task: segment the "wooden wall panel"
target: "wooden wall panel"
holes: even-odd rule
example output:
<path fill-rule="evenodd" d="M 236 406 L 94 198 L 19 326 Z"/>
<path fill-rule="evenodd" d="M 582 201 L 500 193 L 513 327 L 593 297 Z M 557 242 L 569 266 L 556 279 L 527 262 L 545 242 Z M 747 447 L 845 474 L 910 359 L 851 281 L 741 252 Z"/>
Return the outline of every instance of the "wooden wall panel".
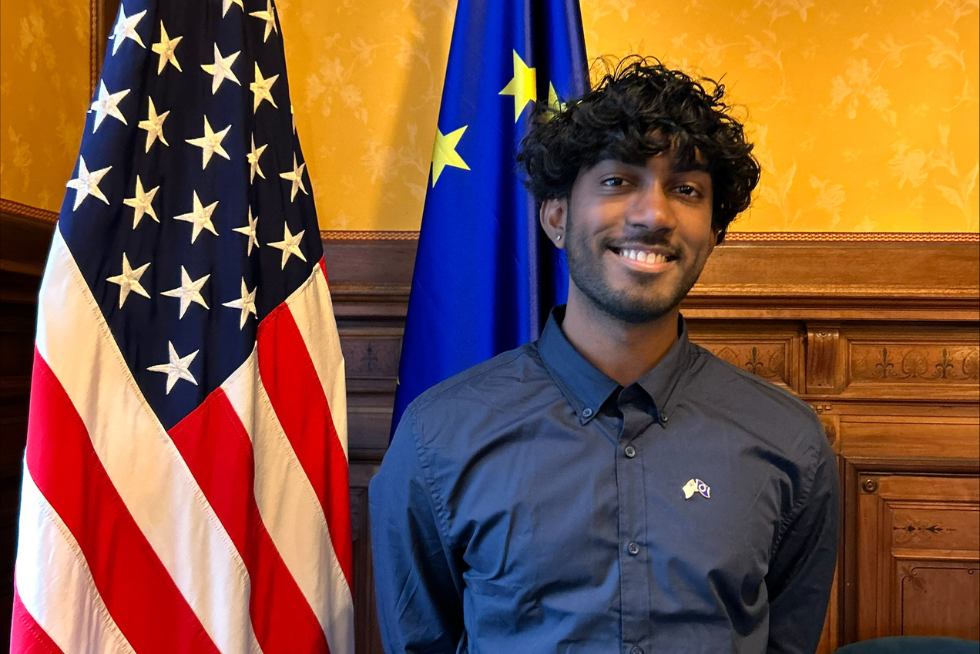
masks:
<path fill-rule="evenodd" d="M 941 635 L 978 639 L 980 635 L 978 568 L 980 561 L 980 484 L 976 477 L 896 476 L 868 476 L 861 481 L 858 523 L 858 634 L 861 639 L 884 635 Z"/>

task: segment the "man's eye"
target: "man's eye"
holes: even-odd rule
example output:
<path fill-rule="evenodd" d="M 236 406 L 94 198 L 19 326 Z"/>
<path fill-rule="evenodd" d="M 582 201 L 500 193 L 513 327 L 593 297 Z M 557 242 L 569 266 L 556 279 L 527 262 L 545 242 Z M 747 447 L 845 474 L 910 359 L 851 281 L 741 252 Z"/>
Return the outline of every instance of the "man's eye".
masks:
<path fill-rule="evenodd" d="M 694 196 L 698 194 L 697 188 L 689 185 L 679 185 L 676 189 L 678 193 L 688 196 Z"/>
<path fill-rule="evenodd" d="M 625 185 L 627 182 L 624 178 L 620 177 L 610 177 L 602 180 L 601 185 L 609 187 L 617 187 Z"/>

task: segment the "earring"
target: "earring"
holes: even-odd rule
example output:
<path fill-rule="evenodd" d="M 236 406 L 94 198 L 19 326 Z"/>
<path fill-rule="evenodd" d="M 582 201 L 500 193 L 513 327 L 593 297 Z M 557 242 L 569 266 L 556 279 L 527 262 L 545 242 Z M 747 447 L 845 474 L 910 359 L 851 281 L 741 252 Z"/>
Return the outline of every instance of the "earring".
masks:
<path fill-rule="evenodd" d="M 560 233 L 556 235 L 556 241 L 560 241 L 562 237 L 562 236 Z"/>

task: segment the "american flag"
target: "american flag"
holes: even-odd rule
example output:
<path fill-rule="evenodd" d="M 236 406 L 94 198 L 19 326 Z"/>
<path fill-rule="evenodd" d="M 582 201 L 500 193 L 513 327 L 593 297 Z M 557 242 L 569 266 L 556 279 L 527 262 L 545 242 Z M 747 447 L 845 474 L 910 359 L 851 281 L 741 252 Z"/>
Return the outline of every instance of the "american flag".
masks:
<path fill-rule="evenodd" d="M 16 566 L 12 650 L 73 653 L 353 652 L 352 563 L 347 460 L 344 370 L 307 170 L 295 131 L 278 19 L 272 0 L 122 0 L 41 286 Z"/>

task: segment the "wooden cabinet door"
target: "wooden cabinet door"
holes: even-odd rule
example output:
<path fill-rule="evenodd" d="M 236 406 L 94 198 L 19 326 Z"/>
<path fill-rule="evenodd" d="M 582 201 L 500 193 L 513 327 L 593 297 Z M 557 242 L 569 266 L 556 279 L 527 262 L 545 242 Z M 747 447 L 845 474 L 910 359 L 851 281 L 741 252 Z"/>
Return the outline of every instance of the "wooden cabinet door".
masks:
<path fill-rule="evenodd" d="M 936 635 L 980 639 L 980 564 L 980 481 L 975 477 L 901 476 L 861 476 L 858 506 L 857 566 L 858 594 L 858 639 L 897 635 Z"/>

